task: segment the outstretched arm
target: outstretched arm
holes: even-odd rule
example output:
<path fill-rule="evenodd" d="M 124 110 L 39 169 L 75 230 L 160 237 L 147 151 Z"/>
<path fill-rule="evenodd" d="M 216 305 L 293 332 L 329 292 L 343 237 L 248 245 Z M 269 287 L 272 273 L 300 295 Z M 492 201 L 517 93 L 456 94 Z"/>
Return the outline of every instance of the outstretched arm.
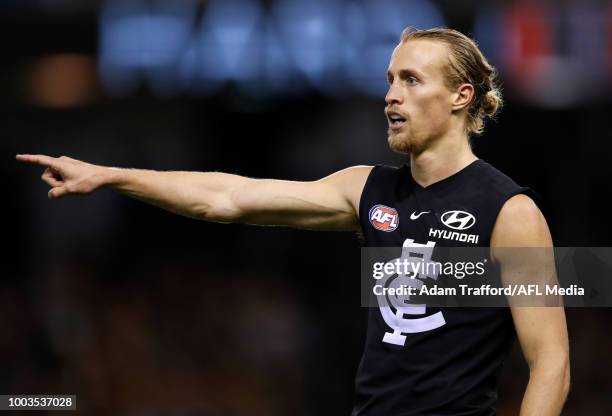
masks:
<path fill-rule="evenodd" d="M 371 167 L 359 166 L 348 168 L 316 181 L 305 182 L 250 178 L 218 172 L 161 171 L 113 168 L 95 165 L 63 156 L 58 158 L 41 155 L 17 155 L 17 160 L 40 165 L 46 168 L 41 178 L 51 187 L 48 195 L 51 199 L 73 194 L 87 194 L 103 187 L 113 189 L 125 195 L 162 208 L 180 215 L 203 220 L 219 222 L 234 222 L 261 225 L 279 225 L 316 230 L 338 230 L 351 231 L 359 229 L 358 208 L 360 195 Z"/>
<path fill-rule="evenodd" d="M 556 416 L 560 414 L 570 388 L 570 373 L 568 336 L 564 308 L 560 306 L 534 306 L 530 307 L 512 307 L 511 311 L 519 342 L 530 371 L 529 381 L 523 399 L 520 411 L 520 416 Z M 525 277 L 533 282 L 546 282 L 550 271 L 554 272 L 554 263 L 552 255 L 552 238 L 544 217 L 533 201 L 525 195 L 519 194 L 509 199 L 503 207 L 496 222 L 491 239 L 492 252 L 497 252 L 496 260 L 500 262 L 502 274 L 502 280 L 516 282 Z"/>

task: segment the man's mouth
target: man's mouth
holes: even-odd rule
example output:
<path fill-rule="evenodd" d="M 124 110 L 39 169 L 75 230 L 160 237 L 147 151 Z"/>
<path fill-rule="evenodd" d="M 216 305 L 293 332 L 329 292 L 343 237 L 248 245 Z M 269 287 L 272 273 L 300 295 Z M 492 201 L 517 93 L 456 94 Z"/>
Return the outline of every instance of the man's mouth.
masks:
<path fill-rule="evenodd" d="M 406 120 L 401 114 L 394 112 L 388 112 L 387 114 L 388 124 L 390 129 L 395 130 L 400 129 L 405 124 Z"/>

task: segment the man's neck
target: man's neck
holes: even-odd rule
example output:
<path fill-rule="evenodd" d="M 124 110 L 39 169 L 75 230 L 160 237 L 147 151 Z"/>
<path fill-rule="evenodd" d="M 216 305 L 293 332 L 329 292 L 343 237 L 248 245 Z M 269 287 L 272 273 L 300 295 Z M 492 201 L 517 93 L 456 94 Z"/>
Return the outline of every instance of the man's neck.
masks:
<path fill-rule="evenodd" d="M 478 159 L 471 150 L 467 137 L 462 138 L 452 138 L 448 137 L 436 141 L 435 145 L 418 154 L 411 153 L 410 156 L 412 177 L 421 186 L 426 187 L 432 184 L 448 177 L 458 172 L 473 162 Z"/>

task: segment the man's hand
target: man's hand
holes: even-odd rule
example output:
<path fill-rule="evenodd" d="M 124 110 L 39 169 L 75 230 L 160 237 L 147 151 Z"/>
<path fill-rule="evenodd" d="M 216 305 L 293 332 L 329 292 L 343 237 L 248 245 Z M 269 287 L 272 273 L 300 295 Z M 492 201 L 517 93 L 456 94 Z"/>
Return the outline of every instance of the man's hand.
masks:
<path fill-rule="evenodd" d="M 19 154 L 15 158 L 20 161 L 40 165 L 46 168 L 41 177 L 51 188 L 48 193 L 48 198 L 58 198 L 72 194 L 87 194 L 93 192 L 104 184 L 103 178 L 103 174 L 106 168 L 77 160 L 64 156 L 58 158 L 42 155 Z"/>

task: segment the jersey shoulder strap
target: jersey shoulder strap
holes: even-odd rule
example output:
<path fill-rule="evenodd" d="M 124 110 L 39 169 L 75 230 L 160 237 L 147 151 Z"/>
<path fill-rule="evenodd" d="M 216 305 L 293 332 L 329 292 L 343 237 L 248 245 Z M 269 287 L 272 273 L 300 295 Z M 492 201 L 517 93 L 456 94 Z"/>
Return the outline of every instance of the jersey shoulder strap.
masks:
<path fill-rule="evenodd" d="M 359 204 L 359 217 L 361 221 L 367 220 L 369 207 L 373 201 L 388 200 L 393 196 L 393 190 L 398 191 L 400 183 L 399 179 L 402 168 L 383 164 L 376 164 L 370 172 L 363 188 Z"/>

